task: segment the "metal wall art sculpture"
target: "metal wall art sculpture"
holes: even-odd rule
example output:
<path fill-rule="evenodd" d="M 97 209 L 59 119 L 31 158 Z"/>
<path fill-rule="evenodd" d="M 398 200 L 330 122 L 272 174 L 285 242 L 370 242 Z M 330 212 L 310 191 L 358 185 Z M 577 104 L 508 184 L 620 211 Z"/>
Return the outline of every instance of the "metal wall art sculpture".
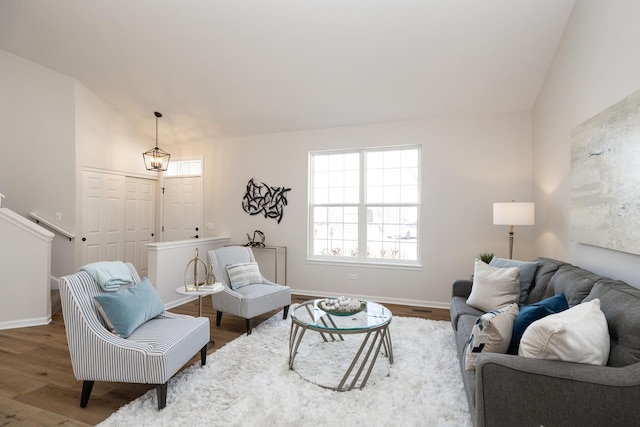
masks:
<path fill-rule="evenodd" d="M 253 247 L 260 247 L 264 248 L 265 246 L 265 236 L 263 232 L 259 230 L 255 230 L 253 235 L 253 239 L 247 232 L 248 243 L 244 245 L 246 246 Z"/>
<path fill-rule="evenodd" d="M 251 215 L 262 214 L 267 218 L 272 218 L 277 219 L 278 224 L 282 219 L 284 206 L 287 206 L 287 201 L 286 192 L 290 191 L 290 188 L 280 187 L 270 187 L 263 182 L 261 186 L 255 183 L 253 178 L 248 181 L 245 194 L 242 201 L 242 206 L 245 212 Z"/>

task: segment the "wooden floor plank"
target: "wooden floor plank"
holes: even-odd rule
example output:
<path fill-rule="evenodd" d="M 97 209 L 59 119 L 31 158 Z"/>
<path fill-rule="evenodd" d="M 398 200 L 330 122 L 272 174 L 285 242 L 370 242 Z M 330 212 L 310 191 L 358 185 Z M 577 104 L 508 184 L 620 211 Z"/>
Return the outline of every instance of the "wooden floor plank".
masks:
<path fill-rule="evenodd" d="M 0 425 L 32 426 L 53 426 L 60 425 L 79 426 L 94 425 L 104 420 L 122 406 L 144 394 L 154 387 L 149 385 L 96 382 L 87 408 L 79 408 L 79 402 L 82 384 L 75 379 L 71 366 L 62 314 L 57 312 L 49 325 L 0 331 Z M 220 327 L 215 327 L 215 317 L 210 298 L 203 298 L 203 314 L 211 319 L 211 338 L 216 342 L 207 349 L 210 354 L 246 332 L 244 319 L 225 314 Z M 396 316 L 417 317 L 436 320 L 449 320 L 449 311 L 444 309 L 433 309 L 393 304 L 384 304 Z M 195 300 L 170 310 L 179 313 L 197 316 L 199 303 Z M 292 303 L 302 303 L 312 297 L 293 294 Z M 273 315 L 275 311 L 258 317 L 254 321 L 254 327 Z M 185 368 L 199 361 L 199 353 L 186 364 Z"/>

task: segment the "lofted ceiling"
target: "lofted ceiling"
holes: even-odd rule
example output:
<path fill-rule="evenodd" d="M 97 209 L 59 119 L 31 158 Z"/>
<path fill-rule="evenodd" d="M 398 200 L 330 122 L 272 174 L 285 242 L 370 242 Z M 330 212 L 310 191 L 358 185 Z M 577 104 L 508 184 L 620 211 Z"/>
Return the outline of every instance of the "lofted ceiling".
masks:
<path fill-rule="evenodd" d="M 434 116 L 525 110 L 532 108 L 574 4 L 572 0 L 136 0 L 3 0 L 0 4 L 0 48 L 74 78 L 138 126 L 152 127 L 154 110 L 163 112 L 165 123 L 179 139 L 197 140 L 412 119 Z"/>

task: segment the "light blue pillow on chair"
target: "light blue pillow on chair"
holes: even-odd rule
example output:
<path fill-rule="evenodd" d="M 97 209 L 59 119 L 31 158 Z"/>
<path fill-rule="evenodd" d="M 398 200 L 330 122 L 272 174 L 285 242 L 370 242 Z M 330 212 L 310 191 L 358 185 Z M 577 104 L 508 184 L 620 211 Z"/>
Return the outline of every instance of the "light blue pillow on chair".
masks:
<path fill-rule="evenodd" d="M 518 303 L 521 306 L 525 304 L 538 266 L 538 263 L 534 261 L 529 262 L 507 259 L 494 257 L 490 262 L 490 266 L 501 268 L 518 267 L 520 270 L 520 293 Z"/>
<path fill-rule="evenodd" d="M 94 300 L 97 308 L 111 332 L 123 338 L 127 338 L 136 329 L 147 321 L 161 314 L 164 310 L 164 305 L 156 291 L 147 278 L 145 278 L 139 283 L 114 293 L 99 295 L 95 296 Z"/>

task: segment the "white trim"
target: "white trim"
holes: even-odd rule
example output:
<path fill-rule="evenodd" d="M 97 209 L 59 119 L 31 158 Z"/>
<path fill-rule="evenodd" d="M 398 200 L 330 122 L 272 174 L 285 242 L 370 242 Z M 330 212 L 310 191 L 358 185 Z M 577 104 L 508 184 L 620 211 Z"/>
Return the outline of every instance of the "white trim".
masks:
<path fill-rule="evenodd" d="M 24 319 L 12 321 L 0 322 L 0 330 L 12 329 L 19 328 L 37 326 L 47 325 L 47 324 L 51 323 L 51 314 L 46 317 L 42 317 L 29 319 Z"/>
<path fill-rule="evenodd" d="M 51 242 L 54 237 L 54 233 L 51 232 L 29 220 L 8 208 L 0 208 L 0 218 L 4 219 L 6 222 L 15 226 L 44 241 Z"/>
<path fill-rule="evenodd" d="M 227 236 L 223 236 L 219 237 L 215 237 L 194 239 L 189 239 L 173 241 L 149 243 L 145 246 L 151 251 L 157 251 L 163 249 L 171 249 L 187 247 L 191 247 L 199 245 L 203 245 L 209 243 L 227 243 L 231 239 Z"/>
<path fill-rule="evenodd" d="M 344 296 L 364 300 L 373 301 L 384 304 L 384 303 L 422 307 L 442 309 L 450 309 L 449 303 L 398 298 L 349 294 L 343 294 Z M 314 297 L 327 298 L 336 297 L 335 293 L 332 293 L 320 291 L 296 289 L 292 291 L 292 295 L 302 295 Z"/>
<path fill-rule="evenodd" d="M 331 259 L 307 258 L 307 264 L 343 266 L 348 265 L 348 266 L 383 269 L 393 269 L 415 271 L 423 271 L 423 265 L 419 263 L 412 264 L 410 263 L 404 263 L 400 261 L 397 263 L 389 262 L 389 260 L 384 260 L 380 262 L 365 262 L 357 260 L 352 261 L 348 259 L 339 259 L 333 258 Z"/>
<path fill-rule="evenodd" d="M 155 175 L 149 175 L 122 171 L 109 169 L 86 166 L 82 167 L 82 171 L 92 172 L 96 173 L 109 174 L 121 176 L 137 178 L 146 179 L 157 181 L 159 180 L 159 176 L 158 176 L 157 172 L 154 172 Z"/>
<path fill-rule="evenodd" d="M 379 265 L 384 268 L 399 265 L 408 268 L 414 267 L 421 268 L 422 253 L 420 244 L 424 238 L 421 233 L 422 203 L 422 143 L 393 146 L 313 151 L 308 151 L 308 189 L 307 212 L 307 260 L 319 263 L 331 263 L 335 262 L 362 265 Z M 367 201 L 367 154 L 376 152 L 409 151 L 417 150 L 417 201 L 409 203 L 405 202 L 390 203 L 380 201 L 374 202 Z M 417 238 L 415 248 L 416 258 L 407 260 L 399 259 L 366 257 L 367 242 L 368 210 L 375 207 L 405 208 L 416 208 L 416 226 Z M 339 256 L 313 254 L 316 238 L 314 234 L 315 208 L 320 207 L 329 209 L 333 206 L 344 209 L 351 207 L 358 210 L 357 228 L 358 228 L 357 256 L 350 256 L 346 253 Z M 314 180 L 316 176 L 315 163 L 316 156 L 348 155 L 353 154 L 358 154 L 359 194 L 357 203 L 343 201 L 338 204 L 327 200 L 319 204 L 314 201 L 316 184 Z M 341 221 L 344 225 L 344 216 Z M 403 224 L 390 224 L 399 226 Z"/>

